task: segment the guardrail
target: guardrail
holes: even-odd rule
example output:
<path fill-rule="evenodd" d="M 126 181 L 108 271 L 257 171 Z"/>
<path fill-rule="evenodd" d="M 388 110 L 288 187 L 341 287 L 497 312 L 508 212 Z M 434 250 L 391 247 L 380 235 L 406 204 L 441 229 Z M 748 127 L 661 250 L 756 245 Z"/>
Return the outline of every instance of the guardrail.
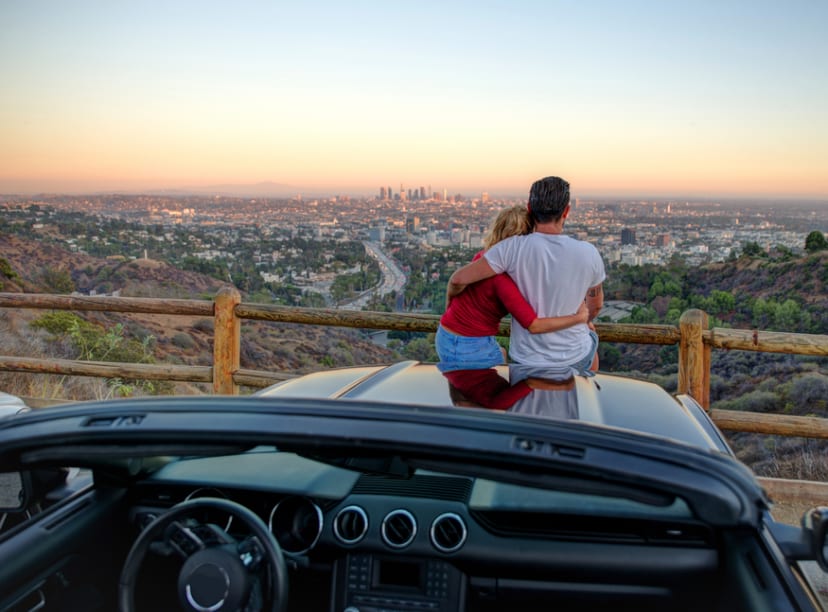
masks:
<path fill-rule="evenodd" d="M 435 332 L 439 322 L 438 315 L 351 311 L 243 303 L 238 290 L 227 288 L 218 292 L 214 300 L 68 296 L 43 294 L 0 293 L 0 308 L 94 311 L 210 317 L 214 319 L 213 366 L 188 366 L 103 362 L 0 356 L 0 370 L 37 373 L 212 383 L 214 394 L 238 394 L 239 386 L 262 387 L 289 378 L 290 374 L 240 368 L 240 327 L 242 319 L 370 329 Z M 821 356 L 828 356 L 828 336 L 719 328 L 707 329 L 707 315 L 701 310 L 689 310 L 682 315 L 679 326 L 605 323 L 595 323 L 601 342 L 671 345 L 679 346 L 678 392 L 691 394 L 705 409 L 709 409 L 710 364 L 711 348 Z M 828 419 L 714 410 L 710 413 L 721 429 L 828 439 Z M 503 322 L 499 334 L 509 335 L 509 323 Z"/>
<path fill-rule="evenodd" d="M 437 315 L 391 313 L 302 308 L 241 302 L 240 293 L 231 287 L 219 291 L 213 301 L 204 300 L 71 296 L 38 294 L 0 293 L 0 308 L 70 310 L 197 316 L 214 318 L 213 366 L 154 365 L 0 356 L 0 371 L 5 371 L 211 383 L 215 394 L 239 394 L 239 386 L 259 388 L 290 378 L 291 374 L 240 368 L 241 320 L 252 320 L 371 329 L 435 332 L 440 321 Z M 708 329 L 708 316 L 701 310 L 688 310 L 682 316 L 678 326 L 595 323 L 601 342 L 670 345 L 679 346 L 678 392 L 690 394 L 706 409 L 717 426 L 723 430 L 828 439 L 828 419 L 709 409 L 711 349 L 719 349 L 828 356 L 828 336 L 719 328 Z M 802 494 L 802 481 L 773 481 L 777 494 Z M 828 501 L 828 485 L 820 484 L 815 493 L 819 499 Z M 505 321 L 499 330 L 502 335 L 509 335 L 509 324 Z"/>

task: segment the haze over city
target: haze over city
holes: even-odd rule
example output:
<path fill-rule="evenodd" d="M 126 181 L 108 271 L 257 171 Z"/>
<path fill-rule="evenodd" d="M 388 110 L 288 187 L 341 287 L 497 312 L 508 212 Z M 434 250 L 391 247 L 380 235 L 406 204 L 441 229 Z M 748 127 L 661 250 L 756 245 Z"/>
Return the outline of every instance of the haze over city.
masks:
<path fill-rule="evenodd" d="M 0 4 L 0 69 L 5 89 L 0 104 L 0 193 L 184 190 L 258 184 L 275 195 L 329 193 L 375 194 L 382 185 L 430 186 L 436 191 L 522 195 L 534 179 L 554 173 L 566 177 L 582 196 L 744 197 L 828 200 L 828 81 L 826 75 L 828 3 L 797 0 L 790 2 L 515 2 L 237 2 L 176 1 L 120 2 L 35 0 Z"/>

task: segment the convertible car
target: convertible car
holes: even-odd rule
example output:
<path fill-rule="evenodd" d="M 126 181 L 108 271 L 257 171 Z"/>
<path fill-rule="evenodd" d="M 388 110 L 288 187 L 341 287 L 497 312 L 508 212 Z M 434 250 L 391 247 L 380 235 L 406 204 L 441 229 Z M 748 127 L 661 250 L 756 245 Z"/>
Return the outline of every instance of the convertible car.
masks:
<path fill-rule="evenodd" d="M 657 385 L 607 374 L 554 382 L 540 372 L 501 369 L 442 372 L 432 364 L 409 363 L 326 371 L 286 381 L 251 396 L 171 397 L 80 403 L 0 417 L 0 496 L 9 520 L 0 533 L 0 610 L 308 610 L 339 611 L 588 610 L 820 610 L 818 581 L 826 575 L 826 508 L 814 508 L 797 528 L 773 521 L 771 502 L 751 471 L 737 460 L 701 407 L 688 396 L 672 397 Z"/>

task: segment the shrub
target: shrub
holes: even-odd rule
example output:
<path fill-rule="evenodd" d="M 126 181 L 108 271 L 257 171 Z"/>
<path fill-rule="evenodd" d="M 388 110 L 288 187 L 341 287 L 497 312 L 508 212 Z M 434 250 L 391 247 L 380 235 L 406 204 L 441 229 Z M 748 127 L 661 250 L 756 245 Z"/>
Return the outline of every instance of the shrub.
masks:
<path fill-rule="evenodd" d="M 724 400 L 716 403 L 714 407 L 718 409 L 768 413 L 766 412 L 779 412 L 780 398 L 777 394 L 767 391 L 755 390 L 732 400 Z"/>
<path fill-rule="evenodd" d="M 30 327 L 37 329 L 42 329 L 55 336 L 67 335 L 74 325 L 87 324 L 85 321 L 76 315 L 66 311 L 57 311 L 42 315 L 30 323 Z"/>
<path fill-rule="evenodd" d="M 204 319 L 200 319 L 193 324 L 193 328 L 198 331 L 206 333 L 212 334 L 214 330 L 214 323 L 213 319 L 206 318 Z"/>
<path fill-rule="evenodd" d="M 119 323 L 108 329 L 100 325 L 91 323 L 69 312 L 60 311 L 46 314 L 31 322 L 30 326 L 36 329 L 43 329 L 52 335 L 55 340 L 66 341 L 71 344 L 75 358 L 88 361 L 97 361 L 131 363 L 154 363 L 152 349 L 155 339 L 152 335 L 144 336 L 140 341 L 126 336 L 124 325 Z M 106 380 L 111 392 L 121 395 L 131 395 L 136 387 L 152 394 L 171 389 L 173 385 L 160 382 L 113 379 Z"/>
<path fill-rule="evenodd" d="M 46 268 L 41 273 L 41 281 L 47 290 L 52 293 L 63 294 L 67 294 L 72 293 L 75 289 L 75 285 L 68 271 L 64 269 Z"/>
<path fill-rule="evenodd" d="M 197 345 L 190 335 L 183 333 L 178 333 L 173 336 L 171 341 L 173 345 L 179 348 L 184 349 L 192 349 Z"/>
<path fill-rule="evenodd" d="M 0 258 L 0 274 L 8 279 L 13 280 L 19 280 L 20 276 L 14 271 L 8 261 L 4 258 Z"/>

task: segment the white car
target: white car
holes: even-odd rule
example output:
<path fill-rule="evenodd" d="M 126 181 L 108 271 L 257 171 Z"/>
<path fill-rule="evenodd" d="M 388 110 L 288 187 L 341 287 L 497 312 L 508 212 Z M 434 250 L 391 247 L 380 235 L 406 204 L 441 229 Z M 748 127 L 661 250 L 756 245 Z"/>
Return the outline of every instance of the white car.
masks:
<path fill-rule="evenodd" d="M 0 418 L 7 416 L 16 414 L 30 410 L 29 406 L 21 399 L 19 397 L 0 391 Z"/>

